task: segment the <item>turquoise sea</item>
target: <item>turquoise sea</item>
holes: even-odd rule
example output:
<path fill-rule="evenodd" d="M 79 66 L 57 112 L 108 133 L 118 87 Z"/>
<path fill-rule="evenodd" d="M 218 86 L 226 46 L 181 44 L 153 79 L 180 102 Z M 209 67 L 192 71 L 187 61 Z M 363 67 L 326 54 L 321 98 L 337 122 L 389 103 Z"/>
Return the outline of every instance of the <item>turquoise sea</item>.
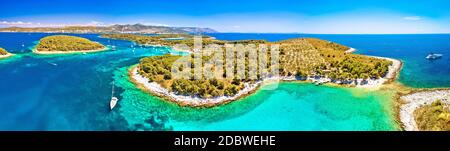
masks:
<path fill-rule="evenodd" d="M 136 47 L 132 42 L 100 38 L 95 34 L 86 34 L 76 35 L 100 42 L 105 45 L 116 45 L 118 50 L 82 55 L 58 55 L 42 56 L 29 53 L 39 39 L 51 34 L 31 33 L 0 33 L 0 46 L 18 55 L 11 58 L 0 60 L 0 121 L 0 130 L 232 130 L 394 130 L 398 128 L 392 116 L 391 91 L 371 91 L 363 89 L 334 87 L 330 86 L 316 86 L 306 83 L 279 83 L 276 90 L 261 90 L 250 96 L 232 103 L 212 108 L 202 109 L 182 107 L 161 100 L 136 88 L 128 79 L 127 69 L 138 62 L 140 58 L 147 56 L 161 55 L 169 53 L 180 53 L 164 47 Z M 399 81 L 407 86 L 416 87 L 450 87 L 450 69 L 449 60 L 450 54 L 449 35 L 315 35 L 293 34 L 257 34 L 224 33 L 211 35 L 219 39 L 233 40 L 242 39 L 264 39 L 272 41 L 298 37 L 315 37 L 333 41 L 359 49 L 356 53 L 397 58 L 405 62 Z M 112 81 L 115 81 L 116 94 L 120 99 L 119 104 L 113 111 L 109 111 L 109 103 Z M 443 53 L 444 58 L 430 62 L 424 58 L 428 52 Z"/>

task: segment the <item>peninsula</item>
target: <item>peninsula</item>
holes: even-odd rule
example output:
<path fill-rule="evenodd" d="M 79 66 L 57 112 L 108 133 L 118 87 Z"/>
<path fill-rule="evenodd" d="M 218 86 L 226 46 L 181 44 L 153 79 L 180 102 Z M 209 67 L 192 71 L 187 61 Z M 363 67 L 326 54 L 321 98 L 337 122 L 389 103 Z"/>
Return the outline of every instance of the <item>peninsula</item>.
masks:
<path fill-rule="evenodd" d="M 190 52 L 192 52 L 192 49 L 191 49 L 194 45 L 194 39 L 193 41 L 194 36 L 189 34 L 161 34 L 153 36 L 140 35 L 136 34 L 104 34 L 100 37 L 106 38 L 124 40 L 132 41 L 136 43 L 137 44 L 145 46 L 167 46 L 179 51 Z M 202 37 L 202 41 L 204 45 L 211 44 L 218 44 L 222 45 L 225 44 L 224 41 L 217 40 L 214 38 L 209 36 L 203 35 Z M 181 48 L 175 46 L 178 44 L 184 44 L 191 48 Z"/>
<path fill-rule="evenodd" d="M 400 106 L 400 120 L 403 124 L 403 128 L 408 131 L 417 131 L 421 130 L 430 131 L 450 131 L 450 89 L 446 90 L 427 90 L 416 92 L 406 95 L 399 97 L 404 104 Z"/>
<path fill-rule="evenodd" d="M 54 36 L 48 36 L 41 39 L 33 51 L 34 53 L 39 54 L 58 54 L 79 53 L 85 53 L 103 51 L 108 49 L 103 45 L 99 43 L 88 40 L 89 39 L 79 37 L 62 35 L 56 35 Z"/>
<path fill-rule="evenodd" d="M 166 55 L 143 58 L 138 65 L 132 67 L 129 72 L 130 79 L 141 88 L 153 94 L 176 103 L 182 106 L 191 106 L 196 107 L 213 106 L 230 102 L 238 99 L 252 93 L 263 83 L 270 80 L 294 81 L 298 80 L 303 81 L 310 81 L 320 83 L 324 83 L 329 82 L 349 86 L 355 86 L 376 87 L 396 77 L 396 73 L 401 69 L 401 62 L 395 59 L 367 56 L 349 53 L 352 48 L 332 42 L 314 38 L 298 38 L 274 42 L 269 42 L 262 40 L 250 40 L 230 41 L 218 40 L 207 37 L 202 43 L 219 45 L 230 44 L 265 44 L 269 45 L 276 44 L 280 44 L 279 68 L 279 75 L 259 74 L 254 78 L 226 78 L 225 73 L 219 78 L 208 79 L 204 78 L 200 79 L 177 79 L 173 77 L 171 73 L 174 62 L 183 56 Z M 108 34 L 101 37 L 128 40 L 145 45 L 155 45 L 172 47 L 177 44 L 185 44 L 190 47 L 186 51 L 191 52 L 190 56 L 194 59 L 193 42 L 192 37 L 184 35 L 181 40 L 163 40 L 169 35 L 160 35 L 154 36 L 127 34 Z M 249 57 L 247 54 L 244 59 L 245 67 L 245 75 L 249 75 L 252 64 L 249 63 Z M 207 62 L 212 57 L 202 57 L 203 62 Z M 268 65 L 265 70 L 269 70 L 274 67 Z M 226 63 L 222 63 L 222 71 L 226 70 L 224 67 Z M 233 59 L 233 65 L 240 61 Z M 212 68 L 221 68 L 214 64 Z M 269 52 L 261 55 L 270 56 Z M 235 71 L 225 71 L 237 73 L 236 68 Z"/>
<path fill-rule="evenodd" d="M 3 48 L 0 47 L 0 59 L 1 59 L 7 58 L 12 56 L 14 55 L 10 53 Z"/>

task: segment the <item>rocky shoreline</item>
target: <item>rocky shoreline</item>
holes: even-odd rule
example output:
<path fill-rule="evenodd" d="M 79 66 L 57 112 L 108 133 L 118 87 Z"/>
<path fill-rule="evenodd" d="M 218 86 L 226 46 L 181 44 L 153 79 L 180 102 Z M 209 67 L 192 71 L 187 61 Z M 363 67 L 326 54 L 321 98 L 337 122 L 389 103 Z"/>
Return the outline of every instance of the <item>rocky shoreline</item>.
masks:
<path fill-rule="evenodd" d="M 404 102 L 406 104 L 401 105 L 400 110 L 400 120 L 405 131 L 419 131 L 417 124 L 415 120 L 414 111 L 421 107 L 428 105 L 430 105 L 437 100 L 440 99 L 443 103 L 450 104 L 450 89 L 446 90 L 435 90 L 416 92 L 411 94 L 405 95 L 400 97 L 400 100 Z"/>
<path fill-rule="evenodd" d="M 104 51 L 109 50 L 110 49 L 106 47 L 104 48 L 92 50 L 88 50 L 72 51 L 39 51 L 35 49 L 32 50 L 33 53 L 43 55 L 60 54 L 69 54 L 86 53 L 90 53 Z"/>
<path fill-rule="evenodd" d="M 8 53 L 5 55 L 0 55 L 0 59 L 5 59 L 14 55 L 15 54 Z"/>
<path fill-rule="evenodd" d="M 378 79 L 368 79 L 364 80 L 362 79 L 347 81 L 338 81 L 325 77 L 313 77 L 301 78 L 293 76 L 287 77 L 272 77 L 257 81 L 254 83 L 245 83 L 244 89 L 240 90 L 236 95 L 232 96 L 224 96 L 213 98 L 209 98 L 205 99 L 197 96 L 189 96 L 179 95 L 164 88 L 159 84 L 155 82 L 147 82 L 150 80 L 148 78 L 141 76 L 138 72 L 138 67 L 136 66 L 131 68 L 129 72 L 130 79 L 136 84 L 142 86 L 153 94 L 183 106 L 203 107 L 208 106 L 214 106 L 222 104 L 225 104 L 238 99 L 246 96 L 257 90 L 257 88 L 265 82 L 274 81 L 293 81 L 304 80 L 313 82 L 324 83 L 332 83 L 350 85 L 355 85 L 356 87 L 367 88 L 375 88 L 379 87 L 386 82 L 395 78 L 402 65 L 401 61 L 395 59 L 379 57 L 379 58 L 386 59 L 393 61 L 393 65 L 389 66 L 389 70 L 385 77 Z"/>
<path fill-rule="evenodd" d="M 178 104 L 184 106 L 200 107 L 201 106 L 213 106 L 227 103 L 231 101 L 236 100 L 249 94 L 255 90 L 260 86 L 263 81 L 258 81 L 254 84 L 250 84 L 246 83 L 245 88 L 240 91 L 234 96 L 223 96 L 214 98 L 210 98 L 206 99 L 194 96 L 189 96 L 179 95 L 164 88 L 159 84 L 155 82 L 149 82 L 148 83 L 149 79 L 138 74 L 138 67 L 132 67 L 129 73 L 129 75 L 133 82 L 144 87 L 145 89 L 150 91 L 151 93 L 161 97 Z"/>

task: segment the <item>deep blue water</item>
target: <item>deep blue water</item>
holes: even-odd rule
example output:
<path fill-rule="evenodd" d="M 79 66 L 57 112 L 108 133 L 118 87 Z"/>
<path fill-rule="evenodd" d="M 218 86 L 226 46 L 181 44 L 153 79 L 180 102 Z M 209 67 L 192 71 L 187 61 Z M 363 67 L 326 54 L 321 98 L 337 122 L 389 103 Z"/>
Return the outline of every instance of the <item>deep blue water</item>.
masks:
<path fill-rule="evenodd" d="M 356 53 L 368 55 L 388 57 L 399 59 L 404 62 L 404 66 L 401 72 L 399 79 L 400 82 L 408 86 L 415 87 L 424 87 L 428 88 L 433 87 L 450 87 L 450 34 L 415 34 L 393 35 L 334 35 L 312 34 L 262 34 L 222 33 L 220 34 L 210 34 L 218 39 L 229 40 L 259 39 L 271 41 L 277 41 L 291 38 L 306 37 L 319 38 L 339 43 L 357 49 Z M 428 53 L 437 53 L 442 54 L 445 56 L 440 59 L 431 61 L 425 59 Z"/>
<path fill-rule="evenodd" d="M 82 55 L 59 55 L 43 56 L 32 54 L 30 49 L 41 38 L 51 34 L 5 33 L 0 33 L 0 46 L 17 55 L 5 60 L 0 60 L 0 115 L 0 130 L 147 130 L 184 129 L 174 126 L 181 125 L 187 121 L 196 121 L 201 119 L 205 123 L 215 122 L 220 123 L 237 117 L 243 119 L 253 111 L 268 112 L 259 108 L 265 104 L 265 99 L 258 99 L 251 101 L 240 101 L 232 104 L 206 110 L 183 108 L 164 102 L 137 89 L 126 79 L 127 75 L 126 69 L 130 66 L 138 63 L 139 59 L 146 56 L 161 55 L 174 52 L 167 48 L 147 47 L 132 49 L 132 42 L 100 38 L 95 34 L 86 34 L 76 35 L 100 42 L 105 45 L 116 45 L 118 50 Z M 408 86 L 421 87 L 450 87 L 450 67 L 449 63 L 450 51 L 449 41 L 450 35 L 310 35 L 288 34 L 212 34 L 215 38 L 228 40 L 247 39 L 265 39 L 273 41 L 297 37 L 315 37 L 333 41 L 356 48 L 358 52 L 364 54 L 397 58 L 403 60 L 405 64 L 400 77 L 400 81 Z M 113 111 L 109 111 L 108 103 L 111 96 L 111 82 L 116 80 L 116 91 L 120 101 L 118 107 Z M 381 109 L 383 105 L 377 104 L 371 104 L 379 107 L 375 109 L 348 111 L 348 114 L 365 114 L 385 116 Z M 431 62 L 423 59 L 429 51 L 445 54 L 442 59 Z M 370 130 L 371 123 L 385 123 L 364 118 L 365 122 L 351 130 Z M 354 96 L 350 93 L 346 96 L 350 100 L 355 97 L 376 100 L 371 96 Z M 328 116 L 333 118 L 338 115 L 326 115 L 319 111 L 309 111 L 323 118 Z M 272 98 L 267 94 L 258 93 L 258 98 Z M 269 121 L 275 124 L 277 120 L 261 118 L 260 122 Z M 280 93 L 293 93 L 288 96 L 296 96 L 298 92 L 280 91 Z M 339 125 L 345 125 L 346 119 L 339 119 Z M 259 127 L 260 130 L 271 130 L 271 127 Z M 279 110 L 287 114 L 294 112 Z M 308 88 L 299 84 L 298 88 Z M 303 97 L 291 101 L 301 101 Z M 166 123 L 182 123 L 172 125 Z M 349 104 L 356 103 L 349 100 Z M 280 121 L 279 126 L 284 124 Z M 295 117 L 299 115 L 288 115 Z"/>
<path fill-rule="evenodd" d="M 102 52 L 84 55 L 57 55 L 43 56 L 32 54 L 30 48 L 34 46 L 39 39 L 51 34 L 2 33 L 1 33 L 0 34 L 0 45 L 17 56 L 0 61 L 0 115 L 0 130 L 127 130 L 127 124 L 123 117 L 118 114 L 110 113 L 108 103 L 111 96 L 111 85 L 114 70 L 118 68 L 133 65 L 138 63 L 139 59 L 145 56 L 169 54 L 169 49 L 165 48 L 138 48 L 134 50 L 129 47 L 134 44 L 126 41 L 112 40 L 101 38 L 94 34 L 88 34 L 76 35 L 100 42 L 106 45 L 117 45 L 117 51 Z M 118 94 L 122 91 L 120 88 L 115 88 Z"/>

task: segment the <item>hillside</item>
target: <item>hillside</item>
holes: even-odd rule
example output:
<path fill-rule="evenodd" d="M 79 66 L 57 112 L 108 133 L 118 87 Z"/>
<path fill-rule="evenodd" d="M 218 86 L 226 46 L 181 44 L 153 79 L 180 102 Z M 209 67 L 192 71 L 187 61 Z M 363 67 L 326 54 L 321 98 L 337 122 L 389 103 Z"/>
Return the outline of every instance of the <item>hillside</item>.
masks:
<path fill-rule="evenodd" d="M 157 26 L 149 26 L 141 24 L 135 24 L 133 25 L 114 25 L 107 28 L 109 28 L 113 31 L 117 32 L 134 33 L 152 33 L 156 34 L 165 33 L 214 33 L 218 32 L 214 30 L 209 28 L 188 27 L 177 27 Z"/>
<path fill-rule="evenodd" d="M 18 27 L 0 28 L 0 32 L 34 32 L 55 33 L 135 33 L 150 34 L 173 33 L 214 33 L 218 32 L 210 28 L 188 27 L 178 27 L 156 26 L 137 24 L 132 25 L 126 24 L 128 25 L 123 25 L 101 26 L 77 26 L 55 27 L 44 27 L 28 28 Z"/>
<path fill-rule="evenodd" d="M 363 79 L 372 78 L 379 78 L 388 72 L 388 67 L 392 62 L 362 55 L 345 53 L 345 51 L 351 48 L 339 44 L 323 40 L 312 38 L 299 38 L 297 39 L 293 39 L 277 42 L 277 43 L 281 44 L 280 59 L 280 63 L 283 67 L 281 74 L 286 76 L 295 75 L 315 75 L 328 76 L 333 79 L 340 80 L 363 78 Z"/>
<path fill-rule="evenodd" d="M 450 131 L 450 109 L 449 105 L 446 104 L 439 100 L 438 100 L 429 105 L 427 105 L 418 109 L 414 112 L 415 117 L 419 130 L 430 131 Z"/>

